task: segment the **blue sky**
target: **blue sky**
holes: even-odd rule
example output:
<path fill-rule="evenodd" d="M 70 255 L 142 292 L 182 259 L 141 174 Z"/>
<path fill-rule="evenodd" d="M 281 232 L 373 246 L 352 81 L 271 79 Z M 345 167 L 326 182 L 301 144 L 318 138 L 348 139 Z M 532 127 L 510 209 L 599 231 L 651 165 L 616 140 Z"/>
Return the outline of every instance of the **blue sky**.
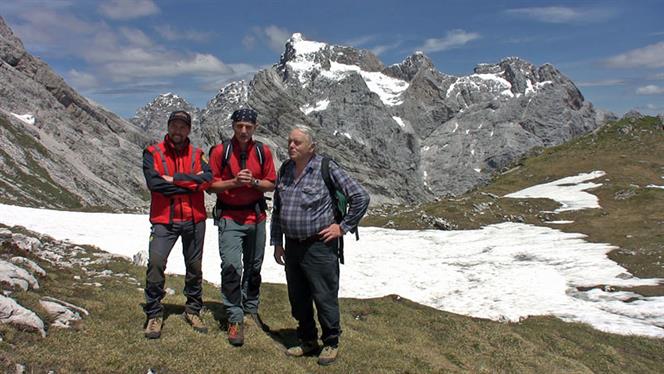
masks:
<path fill-rule="evenodd" d="M 28 51 L 44 60 L 81 93 L 122 116 L 128 117 L 160 93 L 173 92 L 202 108 L 224 84 L 234 80 L 250 78 L 257 71 L 278 62 L 285 41 L 293 32 L 301 32 L 308 39 L 372 50 L 387 65 L 399 62 L 418 49 L 424 51 L 442 73 L 467 76 L 478 63 L 495 63 L 508 56 L 518 56 L 538 65 L 550 62 L 576 83 L 586 98 L 600 108 L 610 110 L 620 115 L 634 107 L 644 113 L 664 113 L 664 2 L 660 1 L 449 1 L 303 1 L 235 1 L 119 0 L 105 1 L 68 0 L 2 2 L 0 13 L 23 41 Z"/>

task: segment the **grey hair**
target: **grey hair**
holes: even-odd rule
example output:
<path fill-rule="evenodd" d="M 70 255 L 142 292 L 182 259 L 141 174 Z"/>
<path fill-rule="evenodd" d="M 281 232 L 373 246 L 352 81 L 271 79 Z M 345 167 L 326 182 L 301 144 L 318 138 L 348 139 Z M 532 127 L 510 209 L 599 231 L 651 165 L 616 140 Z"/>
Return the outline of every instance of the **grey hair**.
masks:
<path fill-rule="evenodd" d="M 313 130 L 311 127 L 305 125 L 299 124 L 292 127 L 291 131 L 296 130 L 297 130 L 303 133 L 309 140 L 312 145 L 315 145 L 316 143 Z"/>

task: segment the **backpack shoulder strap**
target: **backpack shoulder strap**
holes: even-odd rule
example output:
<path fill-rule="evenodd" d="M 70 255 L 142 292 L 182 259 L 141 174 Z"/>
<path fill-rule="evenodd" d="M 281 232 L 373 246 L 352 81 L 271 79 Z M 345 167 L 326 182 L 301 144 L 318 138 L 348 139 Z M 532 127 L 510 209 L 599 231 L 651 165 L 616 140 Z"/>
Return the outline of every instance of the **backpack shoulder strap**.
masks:
<path fill-rule="evenodd" d="M 275 188 L 273 196 L 275 213 L 279 214 L 281 206 L 281 200 L 279 194 L 278 188 Z M 291 162 L 293 162 L 289 159 L 288 159 L 282 163 L 280 167 L 277 175 L 277 179 L 280 180 L 283 176 L 285 172 L 287 165 Z"/>
<path fill-rule="evenodd" d="M 335 188 L 330 176 L 330 171 L 329 166 L 330 162 L 330 158 L 326 157 L 323 157 L 321 163 L 321 171 L 322 177 L 331 197 L 336 205 L 336 199 Z"/>
<path fill-rule="evenodd" d="M 264 145 L 263 143 L 259 141 L 255 141 L 256 153 L 260 163 L 261 167 L 264 165 Z"/>
<path fill-rule="evenodd" d="M 228 165 L 230 158 L 232 154 L 232 143 L 230 139 L 226 139 L 228 140 L 223 141 L 222 145 L 223 147 L 222 152 L 223 150 L 223 156 L 221 160 L 221 170 L 224 170 L 227 165 Z"/>

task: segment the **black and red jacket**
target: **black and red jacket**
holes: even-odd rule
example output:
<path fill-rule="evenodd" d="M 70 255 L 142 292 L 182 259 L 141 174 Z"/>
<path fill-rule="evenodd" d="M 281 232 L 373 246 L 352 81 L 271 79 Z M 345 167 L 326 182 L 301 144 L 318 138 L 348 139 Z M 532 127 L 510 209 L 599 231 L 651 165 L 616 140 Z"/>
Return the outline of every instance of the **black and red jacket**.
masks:
<path fill-rule="evenodd" d="M 143 153 L 143 169 L 148 188 L 151 192 L 150 223 L 155 224 L 170 224 L 176 222 L 194 221 L 196 223 L 206 219 L 206 214 L 204 202 L 204 190 L 210 185 L 212 178 L 212 173 L 203 151 L 199 148 L 195 148 L 187 139 L 184 148 L 177 150 L 167 134 L 163 142 L 148 146 Z M 173 183 L 167 182 L 161 175 L 168 175 L 173 177 Z"/>

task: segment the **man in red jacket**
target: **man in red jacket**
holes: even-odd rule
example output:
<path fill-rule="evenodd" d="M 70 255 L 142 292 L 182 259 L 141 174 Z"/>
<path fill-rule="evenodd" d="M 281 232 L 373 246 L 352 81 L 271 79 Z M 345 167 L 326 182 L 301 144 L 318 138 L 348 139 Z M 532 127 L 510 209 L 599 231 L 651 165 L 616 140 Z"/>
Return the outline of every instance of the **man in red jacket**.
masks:
<path fill-rule="evenodd" d="M 150 221 L 152 225 L 149 248 L 149 258 L 147 267 L 144 311 L 148 317 L 144 336 L 151 339 L 160 338 L 164 311 L 161 301 L 164 297 L 165 269 L 169 254 L 179 236 L 182 238 L 186 269 L 184 293 L 187 299 L 183 317 L 197 332 L 206 333 L 207 329 L 199 315 L 202 305 L 202 255 L 205 231 L 206 213 L 204 203 L 204 191 L 211 182 L 212 174 L 202 150 L 191 145 L 188 136 L 191 129 L 191 117 L 186 111 L 174 111 L 168 118 L 168 132 L 163 142 L 149 146 L 143 151 L 143 170 L 151 196 Z"/>
<path fill-rule="evenodd" d="M 252 139 L 257 126 L 257 113 L 251 109 L 238 109 L 231 116 L 234 135 L 232 139 L 214 147 L 211 151 L 210 164 L 213 174 L 213 182 L 208 191 L 217 193 L 217 223 L 219 231 L 219 248 L 221 260 L 222 297 L 228 320 L 228 341 L 235 346 L 241 346 L 244 341 L 244 315 L 247 314 L 260 328 L 265 328 L 258 315 L 259 289 L 261 282 L 260 273 L 264 255 L 266 237 L 265 224 L 266 218 L 264 192 L 274 191 L 276 174 L 270 148 Z"/>

